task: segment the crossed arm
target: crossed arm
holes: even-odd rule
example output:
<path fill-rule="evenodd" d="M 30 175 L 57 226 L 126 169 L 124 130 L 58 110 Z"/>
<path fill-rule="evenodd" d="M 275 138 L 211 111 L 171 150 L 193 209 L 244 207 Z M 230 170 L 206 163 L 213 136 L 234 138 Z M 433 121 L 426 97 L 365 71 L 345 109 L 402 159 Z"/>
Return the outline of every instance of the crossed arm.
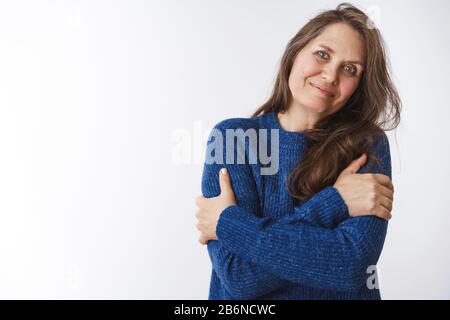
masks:
<path fill-rule="evenodd" d="M 365 269 L 370 265 L 376 264 L 383 245 L 388 223 L 378 218 L 368 216 L 348 219 L 347 207 L 337 191 L 332 187 L 326 187 L 292 212 L 277 220 L 270 218 L 258 218 L 260 208 L 256 186 L 250 167 L 246 165 L 233 165 L 205 164 L 202 180 L 202 192 L 204 197 L 216 197 L 220 192 L 218 173 L 221 167 L 227 167 L 234 189 L 246 190 L 246 193 L 235 193 L 237 205 L 225 209 L 221 215 L 217 227 L 218 241 L 213 240 L 208 242 L 208 250 L 214 270 L 222 283 L 231 295 L 239 299 L 252 299 L 293 283 L 334 290 L 356 290 L 365 283 Z M 389 145 L 384 135 L 378 148 L 377 155 L 383 164 L 384 169 L 376 168 L 372 173 L 382 173 L 390 176 L 390 162 Z M 367 172 L 367 164 L 359 172 Z"/>

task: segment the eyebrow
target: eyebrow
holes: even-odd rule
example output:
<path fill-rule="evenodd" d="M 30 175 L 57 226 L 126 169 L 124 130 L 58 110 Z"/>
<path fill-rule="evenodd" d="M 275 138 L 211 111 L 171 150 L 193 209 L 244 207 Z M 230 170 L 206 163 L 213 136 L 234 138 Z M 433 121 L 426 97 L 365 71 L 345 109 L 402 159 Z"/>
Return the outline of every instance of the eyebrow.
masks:
<path fill-rule="evenodd" d="M 325 49 L 334 54 L 335 53 L 333 49 L 328 46 L 323 44 L 319 44 L 319 46 Z M 364 67 L 364 63 L 360 61 L 354 60 L 356 61 L 347 61 L 345 62 L 351 63 L 358 64 L 363 67 Z"/>

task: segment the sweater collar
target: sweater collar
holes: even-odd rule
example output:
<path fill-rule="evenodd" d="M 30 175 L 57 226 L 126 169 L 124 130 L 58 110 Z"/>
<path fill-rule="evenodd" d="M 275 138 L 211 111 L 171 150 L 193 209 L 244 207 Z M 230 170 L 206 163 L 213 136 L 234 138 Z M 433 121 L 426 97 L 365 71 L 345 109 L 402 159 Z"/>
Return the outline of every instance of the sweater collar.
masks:
<path fill-rule="evenodd" d="M 304 132 L 299 132 L 287 131 L 282 128 L 280 124 L 276 113 L 272 111 L 273 112 L 266 113 L 265 116 L 267 119 L 270 129 L 279 129 L 279 140 L 280 146 L 293 148 L 298 147 L 303 145 L 307 137 Z"/>

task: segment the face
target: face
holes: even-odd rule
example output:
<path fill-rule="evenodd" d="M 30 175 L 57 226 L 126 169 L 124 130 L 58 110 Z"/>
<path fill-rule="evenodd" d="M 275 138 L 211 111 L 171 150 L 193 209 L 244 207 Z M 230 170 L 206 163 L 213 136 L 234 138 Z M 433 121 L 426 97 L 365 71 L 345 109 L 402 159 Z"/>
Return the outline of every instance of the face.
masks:
<path fill-rule="evenodd" d="M 327 26 L 320 35 L 310 41 L 296 56 L 289 78 L 289 87 L 293 96 L 291 106 L 303 108 L 305 112 L 317 114 L 319 118 L 337 111 L 342 108 L 357 88 L 363 71 L 365 60 L 364 44 L 358 32 L 346 24 L 342 23 L 338 23 Z"/>

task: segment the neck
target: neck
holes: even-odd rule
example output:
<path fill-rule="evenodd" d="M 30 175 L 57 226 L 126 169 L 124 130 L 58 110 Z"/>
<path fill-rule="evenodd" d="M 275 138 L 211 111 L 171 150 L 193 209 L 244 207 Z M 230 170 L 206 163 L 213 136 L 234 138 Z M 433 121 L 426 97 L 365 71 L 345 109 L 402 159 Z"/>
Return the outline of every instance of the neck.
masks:
<path fill-rule="evenodd" d="M 302 132 L 308 129 L 312 129 L 315 123 L 319 120 L 320 116 L 317 114 L 311 114 L 305 111 L 305 109 L 299 106 L 291 105 L 287 110 L 282 113 L 281 112 L 277 115 L 281 126 L 284 130 L 292 132 Z"/>

